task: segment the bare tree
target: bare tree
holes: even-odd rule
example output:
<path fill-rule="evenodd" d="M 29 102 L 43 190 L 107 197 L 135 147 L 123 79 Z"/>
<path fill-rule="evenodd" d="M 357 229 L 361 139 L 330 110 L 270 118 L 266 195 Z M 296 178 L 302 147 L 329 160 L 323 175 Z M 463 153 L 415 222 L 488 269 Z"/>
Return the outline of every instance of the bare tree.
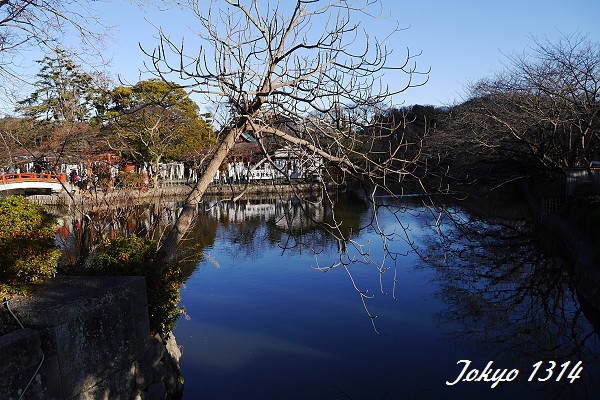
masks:
<path fill-rule="evenodd" d="M 246 1 L 227 0 L 223 6 L 213 0 L 208 7 L 195 0 L 190 0 L 187 5 L 197 18 L 198 28 L 194 39 L 200 46 L 188 51 L 187 42 L 177 42 L 161 30 L 159 47 L 146 53 L 150 58 L 150 69 L 163 78 L 176 76 L 189 91 L 206 97 L 206 103 L 229 105 L 229 123 L 222 129 L 220 141 L 205 172 L 188 197 L 178 221 L 163 242 L 162 249 L 166 255 L 171 255 L 188 230 L 197 207 L 211 181 L 241 135 L 249 132 L 258 140 L 266 161 L 273 163 L 270 150 L 284 145 L 297 149 L 297 153 L 322 159 L 327 166 L 324 182 L 339 183 L 349 178 L 367 183 L 372 192 L 381 189 L 390 191 L 385 179 L 401 182 L 411 176 L 417 178 L 415 169 L 419 162 L 419 152 L 405 150 L 420 144 L 398 140 L 396 127 L 375 117 L 390 106 L 391 96 L 427 82 L 427 73 L 418 72 L 413 54 L 406 50 L 399 65 L 390 65 L 391 52 L 386 45 L 397 29 L 381 40 L 372 37 L 362 24 L 365 19 L 376 18 L 379 14 L 378 3 L 371 1 L 315 1 L 299 0 L 294 3 L 252 0 Z M 383 74 L 393 74 L 393 79 L 402 83 L 398 89 L 391 89 L 382 81 Z M 325 226 L 335 235 L 339 228 L 339 221 Z"/>
<path fill-rule="evenodd" d="M 530 165 L 549 171 L 562 171 L 569 167 L 586 167 L 600 155 L 600 44 L 590 40 L 585 36 L 576 34 L 563 37 L 555 42 L 536 40 L 530 52 L 519 56 L 509 57 L 508 70 L 498 76 L 478 82 L 472 87 L 472 99 L 462 107 L 463 116 L 467 116 L 474 134 L 473 138 L 482 146 L 491 149 L 521 163 L 527 159 Z"/>
<path fill-rule="evenodd" d="M 52 0 L 33 1 L 29 0 L 1 0 L 0 5 L 0 72 L 4 80 L 9 78 L 22 79 L 22 73 L 15 72 L 27 58 L 24 54 L 24 50 L 38 49 L 43 53 L 53 52 L 57 48 L 68 49 L 70 44 L 75 50 L 69 53 L 90 62 L 89 55 L 102 56 L 98 47 L 105 35 L 105 26 L 91 7 L 93 0 L 68 0 L 64 1 Z"/>

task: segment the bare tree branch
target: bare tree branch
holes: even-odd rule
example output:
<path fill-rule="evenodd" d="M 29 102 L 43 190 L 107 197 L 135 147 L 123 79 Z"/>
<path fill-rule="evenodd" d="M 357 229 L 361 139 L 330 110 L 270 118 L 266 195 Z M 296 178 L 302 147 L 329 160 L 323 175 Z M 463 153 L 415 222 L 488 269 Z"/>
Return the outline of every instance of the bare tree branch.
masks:
<path fill-rule="evenodd" d="M 176 81 L 190 92 L 203 97 L 208 104 L 227 105 L 228 114 L 220 134 L 221 140 L 196 186 L 190 193 L 174 226 L 164 239 L 161 250 L 166 257 L 173 257 L 177 247 L 191 226 L 196 210 L 213 178 L 242 135 L 249 134 L 257 140 L 265 162 L 275 165 L 271 152 L 287 147 L 306 165 L 319 159 L 323 166 L 321 188 L 327 201 L 333 201 L 328 190 L 332 184 L 342 184 L 351 179 L 363 184 L 371 201 L 381 192 L 391 194 L 408 180 L 421 193 L 427 190 L 420 178 L 426 174 L 427 164 L 421 160 L 424 134 L 407 134 L 405 120 L 386 116 L 391 104 L 391 96 L 427 82 L 427 73 L 417 70 L 414 56 L 409 50 L 398 65 L 392 65 L 391 51 L 387 46 L 399 29 L 393 27 L 389 35 L 380 40 L 371 36 L 363 23 L 368 19 L 376 21 L 378 1 L 305 1 L 287 2 L 250 0 L 246 1 L 228 0 L 226 5 L 212 1 L 208 7 L 195 0 L 186 3 L 198 22 L 192 39 L 177 41 L 161 30 L 159 43 L 154 50 L 144 50 L 149 59 L 147 68 L 163 80 Z M 332 216 L 330 222 L 316 221 L 338 240 L 340 255 L 339 262 L 328 267 L 344 266 L 371 319 L 376 317 L 367 310 L 365 300 L 372 295 L 361 290 L 348 269 L 349 264 L 360 262 L 376 265 L 380 274 L 387 270 L 385 260 L 374 263 L 368 248 L 349 237 L 342 222 Z M 385 233 L 385 228 L 375 223 L 374 228 L 381 234 L 385 257 L 396 257 L 389 244 L 392 239 L 407 234 L 407 230 Z M 383 79 L 388 77 L 400 83 L 392 90 Z M 281 171 L 290 185 L 295 184 L 286 171 Z M 345 250 L 350 246 L 357 251 L 355 256 Z M 299 197 L 304 195 L 293 189 Z"/>

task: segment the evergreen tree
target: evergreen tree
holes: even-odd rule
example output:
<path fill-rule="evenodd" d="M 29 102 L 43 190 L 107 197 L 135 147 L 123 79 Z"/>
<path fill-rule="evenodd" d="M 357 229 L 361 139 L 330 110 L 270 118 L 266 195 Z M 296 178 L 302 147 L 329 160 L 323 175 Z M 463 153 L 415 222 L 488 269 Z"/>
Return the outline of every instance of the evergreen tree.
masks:
<path fill-rule="evenodd" d="M 25 116 L 35 120 L 79 122 L 87 121 L 93 116 L 94 102 L 99 93 L 94 88 L 92 75 L 82 70 L 80 66 L 74 63 L 67 53 L 60 49 L 56 49 L 54 57 L 46 56 L 41 60 L 37 61 L 42 67 L 37 75 L 38 79 L 34 85 L 36 89 L 29 97 L 18 102 L 16 110 Z"/>
<path fill-rule="evenodd" d="M 104 115 L 108 123 L 108 127 L 118 138 L 118 147 L 126 153 L 127 158 L 140 164 L 149 164 L 155 168 L 160 161 L 191 160 L 198 156 L 198 152 L 214 141 L 211 126 L 201 117 L 198 106 L 183 89 L 174 84 L 162 80 L 152 79 L 141 81 L 132 87 L 117 87 L 112 92 L 112 105 Z"/>

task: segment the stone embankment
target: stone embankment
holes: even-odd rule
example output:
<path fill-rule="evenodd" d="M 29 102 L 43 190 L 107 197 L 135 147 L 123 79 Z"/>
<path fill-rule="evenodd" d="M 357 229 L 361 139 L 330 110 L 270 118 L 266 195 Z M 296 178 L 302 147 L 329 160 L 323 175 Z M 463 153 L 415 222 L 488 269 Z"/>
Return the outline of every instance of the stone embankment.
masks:
<path fill-rule="evenodd" d="M 107 191 L 97 190 L 81 190 L 77 188 L 71 188 L 69 184 L 67 190 L 51 195 L 45 195 L 27 196 L 31 201 L 44 204 L 62 206 L 85 204 L 118 204 L 126 202 L 141 203 L 158 199 L 183 199 L 191 192 L 192 187 L 184 183 L 164 183 L 159 186 L 146 189 L 115 189 Z M 205 195 L 233 199 L 242 198 L 250 196 L 270 196 L 285 193 L 292 194 L 297 193 L 320 194 L 322 189 L 322 183 L 296 183 L 292 186 L 287 184 L 276 184 L 267 183 L 250 185 L 242 184 L 226 184 L 209 186 Z"/>
<path fill-rule="evenodd" d="M 3 304 L 0 310 L 0 351 L 3 360 L 0 364 L 0 399 L 78 399 L 164 399 L 181 397 L 183 387 L 180 382 L 179 365 L 181 354 L 173 336 L 166 340 L 150 333 L 148 317 L 145 282 L 143 277 L 59 277 L 36 286 L 34 292 L 26 297 L 16 297 Z"/>

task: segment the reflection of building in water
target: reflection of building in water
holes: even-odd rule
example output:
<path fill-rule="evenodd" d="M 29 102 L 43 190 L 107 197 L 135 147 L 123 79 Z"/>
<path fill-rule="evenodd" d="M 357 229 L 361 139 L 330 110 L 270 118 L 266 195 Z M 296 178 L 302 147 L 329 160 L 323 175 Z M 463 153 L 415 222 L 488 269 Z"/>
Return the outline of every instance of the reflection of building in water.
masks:
<path fill-rule="evenodd" d="M 84 211 L 73 209 L 55 209 L 47 210 L 57 217 L 56 243 L 64 252 L 65 265 L 75 265 L 83 249 L 91 249 L 108 239 L 134 234 L 159 240 L 163 231 L 173 223 L 181 211 L 181 202 L 165 202 L 158 200 L 140 205 L 117 203 L 105 208 L 95 208 Z M 260 225 L 267 226 L 267 230 L 273 232 L 290 232 L 304 234 L 318 231 L 319 225 L 325 218 L 326 210 L 319 198 L 311 202 L 298 199 L 255 199 L 235 202 L 208 200 L 204 203 L 205 207 L 199 210 L 198 224 L 204 226 L 201 235 L 193 240 L 208 240 L 204 230 L 209 231 L 220 223 L 229 223 L 243 229 L 253 229 Z"/>
<path fill-rule="evenodd" d="M 311 227 L 315 227 L 322 222 L 325 214 L 323 205 L 321 201 L 314 201 L 310 202 L 297 199 L 279 200 L 269 199 L 258 201 L 253 200 L 234 202 L 213 202 L 208 209 L 208 214 L 221 220 L 226 220 L 233 223 L 242 223 L 249 219 L 258 219 L 262 221 L 269 221 L 275 223 L 279 228 L 286 229 L 290 228 L 295 229 L 306 229 Z"/>
<path fill-rule="evenodd" d="M 258 218 L 262 220 L 273 220 L 277 215 L 277 206 L 274 201 L 265 200 L 268 202 L 262 203 L 252 203 L 249 201 L 227 202 L 219 202 L 211 204 L 208 210 L 208 214 L 222 220 L 226 220 L 230 222 L 240 223 L 249 218 Z"/>

